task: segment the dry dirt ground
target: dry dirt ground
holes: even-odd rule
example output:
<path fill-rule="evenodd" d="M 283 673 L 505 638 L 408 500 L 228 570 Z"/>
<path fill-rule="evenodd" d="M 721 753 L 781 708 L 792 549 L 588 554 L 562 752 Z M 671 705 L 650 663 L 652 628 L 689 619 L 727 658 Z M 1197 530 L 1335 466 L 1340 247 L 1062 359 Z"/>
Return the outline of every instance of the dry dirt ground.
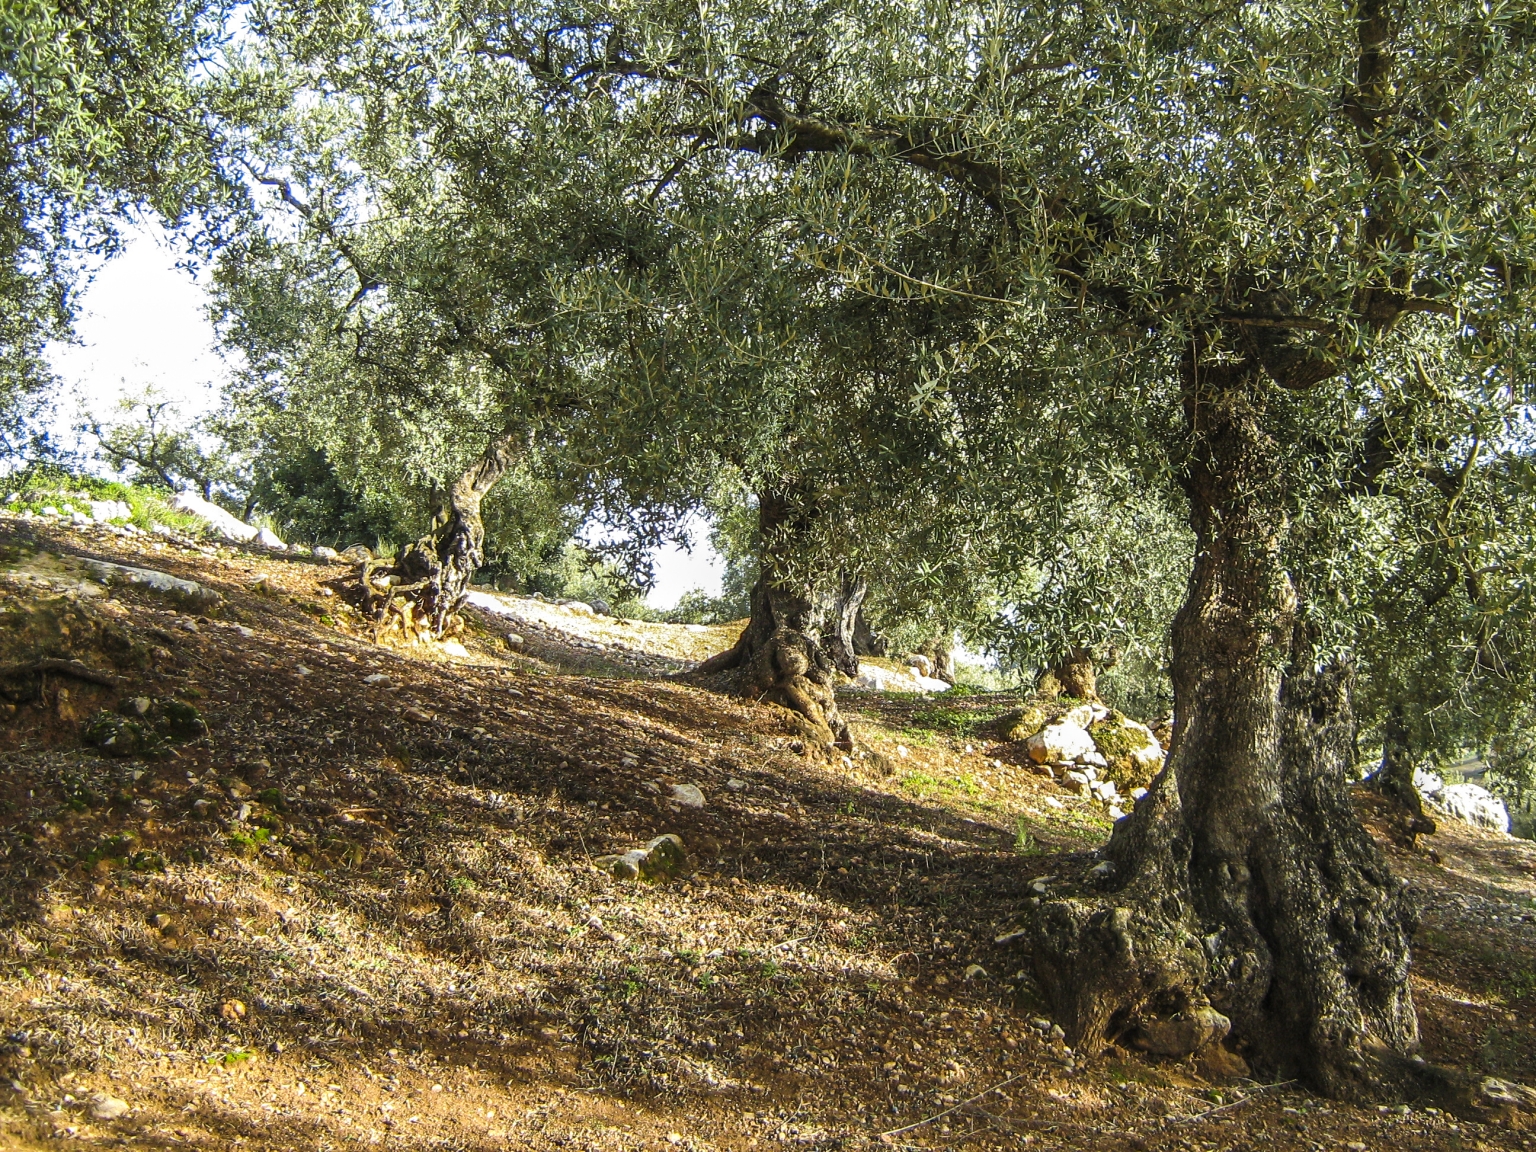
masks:
<path fill-rule="evenodd" d="M 10 678 L 0 725 L 0 1148 L 263 1149 L 695 1149 L 911 1147 L 1219 1150 L 1531 1147 L 1532 1137 L 1415 1106 L 1359 1107 L 1122 1051 L 1071 1054 L 1049 1033 L 1017 939 L 1037 879 L 1051 892 L 1072 890 L 1109 831 L 1102 809 L 1029 772 L 985 725 L 1014 699 L 848 696 L 863 755 L 830 763 L 806 757 L 776 714 L 643 672 L 604 649 L 561 645 L 557 627 L 509 652 L 502 617 L 472 620 L 463 656 L 378 649 L 343 602 L 349 570 L 234 550 L 0 522 L 0 665 L 45 640 L 124 682 L 102 687 L 59 672 Z M 1536 1081 L 1534 846 L 1449 825 L 1411 850 L 1365 806 L 1426 908 L 1413 982 L 1431 1060 Z M 207 726 L 142 757 L 110 757 L 81 743 L 93 715 L 132 699 L 192 703 Z M 205 583 L 226 598 L 213 612 L 194 616 L 131 584 L 105 592 L 79 578 L 80 555 L 148 566 Z M 691 850 L 689 874 L 662 884 L 615 880 L 591 860 L 675 831 Z M 706 806 L 676 804 L 675 783 L 695 784 Z"/>

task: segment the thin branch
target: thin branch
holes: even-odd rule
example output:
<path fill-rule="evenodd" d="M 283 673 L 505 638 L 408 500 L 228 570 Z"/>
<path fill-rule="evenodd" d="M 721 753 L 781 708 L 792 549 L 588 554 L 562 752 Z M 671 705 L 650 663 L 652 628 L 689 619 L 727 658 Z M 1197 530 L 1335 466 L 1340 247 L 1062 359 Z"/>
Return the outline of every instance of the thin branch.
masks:
<path fill-rule="evenodd" d="M 1020 1073 L 991 1086 L 979 1093 L 935 1115 L 902 1127 L 884 1131 L 878 1134 L 878 1138 L 883 1140 L 910 1131 L 946 1117 L 1003 1088 L 1023 1078 L 1025 1074 Z"/>

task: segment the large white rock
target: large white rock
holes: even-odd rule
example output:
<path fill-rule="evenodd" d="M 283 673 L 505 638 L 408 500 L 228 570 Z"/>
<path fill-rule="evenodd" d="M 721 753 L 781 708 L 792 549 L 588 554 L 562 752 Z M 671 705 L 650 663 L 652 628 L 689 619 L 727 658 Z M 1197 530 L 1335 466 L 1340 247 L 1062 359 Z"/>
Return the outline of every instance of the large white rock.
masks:
<path fill-rule="evenodd" d="M 1036 763 L 1055 763 L 1073 761 L 1096 751 L 1096 747 L 1088 731 L 1081 726 L 1063 720 L 1048 725 L 1026 740 L 1026 751 Z"/>
<path fill-rule="evenodd" d="M 1058 722 L 1071 724 L 1086 730 L 1095 720 L 1103 718 L 1095 714 L 1095 707 L 1090 704 L 1081 704 L 1070 709 L 1059 717 Z M 1107 715 L 1107 710 L 1100 708 L 1096 710 Z"/>
<path fill-rule="evenodd" d="M 1446 786 L 1432 798 L 1428 798 L 1432 806 L 1446 815 L 1472 825 L 1508 834 L 1510 830 L 1510 818 L 1505 802 L 1480 785 L 1467 783 Z"/>
<path fill-rule="evenodd" d="M 465 603 L 496 615 L 517 619 L 524 619 L 524 615 L 518 611 L 501 597 L 494 594 L 480 591 L 470 591 L 465 598 Z"/>
<path fill-rule="evenodd" d="M 220 535 L 227 539 L 246 542 L 256 539 L 259 530 L 245 523 L 226 510 L 190 491 L 184 491 L 173 496 L 169 502 L 172 507 L 203 519 Z"/>
<path fill-rule="evenodd" d="M 1415 786 L 1424 798 L 1433 803 L 1443 793 L 1445 786 L 1444 782 L 1440 775 L 1421 766 L 1415 768 L 1413 780 Z"/>
<path fill-rule="evenodd" d="M 98 522 L 130 519 L 132 514 L 131 509 L 126 502 L 118 500 L 109 500 L 105 501 L 89 501 L 91 518 Z"/>
<path fill-rule="evenodd" d="M 274 550 L 286 550 L 287 546 L 278 536 L 267 528 L 263 527 L 257 530 L 256 537 L 256 542 L 262 546 Z"/>
<path fill-rule="evenodd" d="M 944 681 L 919 675 L 914 670 L 900 671 L 892 670 L 873 663 L 860 663 L 858 675 L 849 687 L 870 691 L 908 692 L 942 692 L 950 689 L 951 685 Z"/>

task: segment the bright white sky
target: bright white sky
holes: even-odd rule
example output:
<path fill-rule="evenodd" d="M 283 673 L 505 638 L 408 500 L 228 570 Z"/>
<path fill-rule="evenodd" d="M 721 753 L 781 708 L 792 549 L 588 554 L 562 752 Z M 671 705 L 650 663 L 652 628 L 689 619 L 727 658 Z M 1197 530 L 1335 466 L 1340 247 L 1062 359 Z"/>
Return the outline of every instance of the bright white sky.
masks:
<path fill-rule="evenodd" d="M 176 266 L 176 255 L 157 225 L 141 224 L 124 230 L 127 242 L 122 256 L 102 267 L 80 299 L 76 344 L 49 346 L 48 357 L 64 384 L 50 426 L 63 445 L 80 440 L 76 430 L 87 413 L 110 419 L 120 398 L 151 386 L 178 404 L 182 421 L 191 422 L 216 409 L 228 374 L 207 315 L 205 290 L 196 279 Z M 691 553 L 669 545 L 655 555 L 656 584 L 646 601 L 656 608 L 673 607 L 684 592 L 701 587 L 712 596 L 720 593 L 724 564 L 709 545 L 706 524 L 689 525 L 696 546 Z M 92 444 L 79 443 L 88 452 Z"/>
<path fill-rule="evenodd" d="M 77 426 L 87 412 L 108 419 L 124 393 L 140 393 L 150 385 L 178 402 L 182 420 L 192 422 L 216 408 L 227 371 L 216 347 L 213 329 L 205 313 L 205 292 L 193 278 L 175 266 L 175 254 L 156 225 L 150 224 L 125 229 L 128 240 L 123 255 L 102 267 L 82 296 L 76 328 L 78 343 L 49 346 L 49 359 L 65 385 L 54 412 L 53 429 L 65 443 L 73 442 Z"/>

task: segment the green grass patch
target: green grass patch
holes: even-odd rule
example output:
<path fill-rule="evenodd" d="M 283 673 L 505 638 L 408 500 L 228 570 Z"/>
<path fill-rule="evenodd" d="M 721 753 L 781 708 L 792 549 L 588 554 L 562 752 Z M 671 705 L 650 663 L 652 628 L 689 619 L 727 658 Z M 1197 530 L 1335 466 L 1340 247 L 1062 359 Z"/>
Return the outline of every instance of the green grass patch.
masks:
<path fill-rule="evenodd" d="M 229 832 L 227 839 L 229 846 L 242 854 L 252 854 L 262 845 L 271 840 L 272 834 L 269 829 L 262 827 L 253 827 L 249 829 L 236 828 Z"/>
<path fill-rule="evenodd" d="M 912 728 L 924 729 L 953 736 L 965 735 L 975 728 L 977 720 L 976 714 L 970 711 L 941 706 L 916 711 L 909 722 Z"/>
<path fill-rule="evenodd" d="M 146 532 L 157 523 L 189 535 L 201 535 L 207 527 L 201 519 L 173 508 L 167 503 L 171 494 L 144 487 L 71 472 L 53 465 L 35 465 L 0 478 L 0 507 L 14 515 L 27 510 L 39 516 L 50 506 L 66 518 L 74 511 L 89 516 L 92 502 L 117 501 L 127 506 L 129 515 L 113 517 L 109 523 L 129 523 Z"/>
<path fill-rule="evenodd" d="M 932 795 L 962 796 L 973 800 L 981 797 L 981 787 L 969 773 L 947 778 L 921 772 L 911 772 L 899 779 L 900 786 L 915 794 L 920 800 Z"/>
<path fill-rule="evenodd" d="M 1027 821 L 1022 817 L 1018 817 L 1015 823 L 1016 833 L 1013 846 L 1015 851 L 1022 855 L 1032 855 L 1039 854 L 1043 849 L 1030 830 Z"/>

